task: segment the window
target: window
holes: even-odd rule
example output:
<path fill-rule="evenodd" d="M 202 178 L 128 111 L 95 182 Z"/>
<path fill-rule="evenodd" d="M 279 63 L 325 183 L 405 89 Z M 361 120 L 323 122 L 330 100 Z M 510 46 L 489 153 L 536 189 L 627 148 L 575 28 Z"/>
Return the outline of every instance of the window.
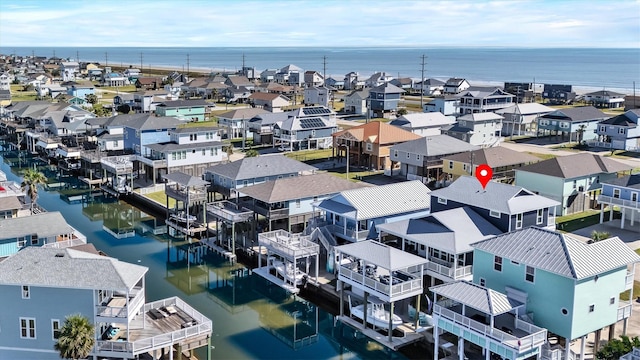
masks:
<path fill-rule="evenodd" d="M 407 152 L 406 157 L 408 159 L 410 159 L 410 154 L 411 153 Z"/>
<path fill-rule="evenodd" d="M 615 303 L 615 297 L 611 297 L 610 300 L 610 305 L 614 305 Z"/>
<path fill-rule="evenodd" d="M 467 172 L 468 167 L 466 163 L 464 163 L 463 166 L 463 171 Z"/>
<path fill-rule="evenodd" d="M 25 237 L 18 237 L 17 240 L 17 247 L 20 248 L 24 247 L 26 245 L 26 241 Z"/>
<path fill-rule="evenodd" d="M 525 280 L 528 282 L 534 283 L 535 273 L 535 268 L 530 266 L 526 266 L 526 269 Z"/>
<path fill-rule="evenodd" d="M 511 259 L 511 263 L 516 266 L 518 266 L 521 264 L 519 262 L 512 260 Z"/>
<path fill-rule="evenodd" d="M 248 186 L 248 181 L 247 180 L 243 180 L 243 186 L 246 187 Z"/>
<path fill-rule="evenodd" d="M 490 210 L 490 213 L 489 213 L 491 217 L 499 218 L 501 217 L 501 213 L 497 211 Z"/>
<path fill-rule="evenodd" d="M 502 270 L 502 257 L 498 256 L 494 256 L 494 270 L 501 272 Z"/>
<path fill-rule="evenodd" d="M 39 240 L 37 234 L 32 234 L 31 237 L 31 245 L 36 246 L 39 244 Z"/>
<path fill-rule="evenodd" d="M 637 202 L 638 200 L 638 193 L 636 192 L 632 192 L 631 195 L 631 201 L 633 202 Z"/>
<path fill-rule="evenodd" d="M 176 160 L 176 154 L 174 151 L 172 154 L 172 160 Z"/>
<path fill-rule="evenodd" d="M 372 143 L 366 143 L 366 151 L 372 151 L 373 149 Z"/>
<path fill-rule="evenodd" d="M 521 213 L 517 214 L 516 215 L 516 221 L 515 228 L 517 229 L 521 229 L 523 225 L 523 214 Z"/>
<path fill-rule="evenodd" d="M 576 189 L 577 185 L 577 180 L 573 180 L 572 188 L 575 189 Z"/>
<path fill-rule="evenodd" d="M 613 190 L 613 198 L 620 198 L 620 189 L 617 188 Z"/>
<path fill-rule="evenodd" d="M 439 204 L 443 204 L 446 205 L 447 203 L 447 199 L 445 198 L 438 197 L 438 202 Z"/>
<path fill-rule="evenodd" d="M 396 157 L 397 159 L 398 155 L 398 151 L 396 150 L 394 150 L 394 157 Z"/>
<path fill-rule="evenodd" d="M 113 147 L 118 147 L 119 143 L 118 140 L 114 140 L 113 143 Z"/>
<path fill-rule="evenodd" d="M 296 199 L 295 204 L 296 204 L 296 208 L 300 208 L 301 204 L 301 203 L 300 199 Z"/>
<path fill-rule="evenodd" d="M 448 164 L 449 169 L 453 169 L 453 161 L 449 161 L 449 166 Z"/>
<path fill-rule="evenodd" d="M 420 157 L 421 158 L 420 154 L 416 154 L 416 160 L 420 161 Z"/>
<path fill-rule="evenodd" d="M 590 304 L 589 307 L 589 313 L 594 312 L 595 310 L 595 304 Z"/>
<path fill-rule="evenodd" d="M 20 334 L 20 338 L 25 339 L 35 339 L 36 337 L 36 322 L 35 318 L 22 318 L 22 317 L 18 320 L 20 320 L 20 328 L 21 332 Z"/>
<path fill-rule="evenodd" d="M 600 126 L 599 130 L 600 132 L 604 132 L 606 131 L 606 127 L 604 126 Z"/>
<path fill-rule="evenodd" d="M 202 156 L 205 156 L 206 154 L 206 149 L 203 148 L 202 151 Z"/>
<path fill-rule="evenodd" d="M 544 210 L 542 209 L 538 209 L 537 211 L 536 220 L 536 224 L 542 224 L 543 222 L 543 216 Z"/>
<path fill-rule="evenodd" d="M 625 129 L 623 128 L 619 128 L 618 130 L 618 134 L 625 134 Z"/>
<path fill-rule="evenodd" d="M 57 340 L 59 338 L 60 332 L 60 320 L 56 319 L 52 319 L 52 336 L 53 340 Z"/>
<path fill-rule="evenodd" d="M 30 287 L 28 286 L 22 286 L 22 299 L 30 299 Z"/>
<path fill-rule="evenodd" d="M 479 281 L 480 286 L 484 287 L 486 286 L 486 282 L 484 278 L 480 278 Z"/>
<path fill-rule="evenodd" d="M 567 314 L 568 316 L 568 310 L 566 308 L 562 308 L 561 311 L 562 314 L 566 316 Z"/>

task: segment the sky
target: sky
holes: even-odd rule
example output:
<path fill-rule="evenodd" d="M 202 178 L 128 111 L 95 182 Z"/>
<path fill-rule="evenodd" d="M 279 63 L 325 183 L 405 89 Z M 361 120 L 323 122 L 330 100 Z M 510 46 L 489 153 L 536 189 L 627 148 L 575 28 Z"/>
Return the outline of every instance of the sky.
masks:
<path fill-rule="evenodd" d="M 0 5 L 0 47 L 74 46 L 197 47 L 314 46 L 378 46 L 437 47 L 441 46 L 540 47 L 615 47 L 640 48 L 640 0 L 509 0 L 503 1 L 461 0 L 438 1 L 368 0 L 317 0 L 313 1 L 281 0 L 274 1 L 208 0 L 110 0 L 59 1 L 1 0 Z"/>

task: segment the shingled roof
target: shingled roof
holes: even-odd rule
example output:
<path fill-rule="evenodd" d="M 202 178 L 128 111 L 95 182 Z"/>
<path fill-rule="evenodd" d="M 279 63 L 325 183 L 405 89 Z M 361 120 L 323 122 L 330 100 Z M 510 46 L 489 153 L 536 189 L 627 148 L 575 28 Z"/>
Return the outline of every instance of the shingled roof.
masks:
<path fill-rule="evenodd" d="M 378 121 L 374 121 L 335 133 L 331 136 L 337 138 L 354 139 L 360 142 L 369 140 L 373 143 L 384 145 L 387 144 L 393 144 L 403 142 L 420 138 L 421 136 L 401 128 Z"/>
<path fill-rule="evenodd" d="M 502 147 L 492 147 L 490 148 L 484 148 L 469 152 L 452 155 L 443 158 L 444 161 L 453 161 L 466 163 L 470 163 L 472 158 L 474 164 L 486 164 L 493 168 L 495 168 L 520 164 L 525 164 L 538 162 L 542 160 L 535 156 L 525 153 L 516 151 Z"/>
<path fill-rule="evenodd" d="M 566 179 L 574 178 L 603 173 L 614 173 L 631 170 L 633 167 L 617 161 L 591 153 L 581 153 L 573 155 L 565 156 L 560 156 L 516 169 L 518 171 L 536 173 Z"/>

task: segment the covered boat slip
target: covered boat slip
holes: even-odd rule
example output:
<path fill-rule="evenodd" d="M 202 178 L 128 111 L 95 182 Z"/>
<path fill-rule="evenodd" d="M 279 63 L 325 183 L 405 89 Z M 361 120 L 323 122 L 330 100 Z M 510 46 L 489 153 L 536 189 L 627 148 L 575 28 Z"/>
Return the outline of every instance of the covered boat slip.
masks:
<path fill-rule="evenodd" d="M 414 318 L 400 324 L 394 324 L 396 302 L 416 296 L 416 308 L 420 309 L 420 299 L 423 293 L 423 286 L 422 281 L 427 260 L 423 258 L 391 247 L 373 240 L 359 242 L 335 247 L 338 258 L 338 288 L 341 300 L 339 320 L 355 328 L 383 345 L 395 350 L 400 347 L 419 340 L 423 337 L 422 332 L 429 327 L 420 327 L 418 313 L 414 312 Z M 349 298 L 362 293 L 363 303 L 359 309 L 362 319 L 360 321 L 344 315 L 345 293 L 349 292 L 346 287 L 351 287 Z M 377 306 L 378 310 L 388 308 L 388 310 L 383 310 L 387 315 L 388 324 L 381 327 L 366 316 L 375 314 L 373 309 L 369 310 L 367 306 Z M 388 329 L 397 329 L 403 336 L 394 336 L 394 331 Z M 357 316 L 358 311 L 352 311 L 351 315 Z M 366 324 L 375 325 L 372 329 Z M 387 333 L 382 334 L 378 329 Z"/>
<path fill-rule="evenodd" d="M 254 272 L 272 282 L 279 285 L 289 291 L 296 293 L 299 291 L 297 286 L 301 285 L 306 281 L 311 281 L 316 284 L 319 274 L 319 245 L 313 242 L 310 235 L 293 234 L 283 230 L 277 230 L 260 234 L 258 235 L 258 253 L 263 255 L 266 248 L 267 265 L 263 266 L 263 256 L 258 256 L 258 268 L 254 269 Z M 314 267 L 314 276 L 309 276 L 312 264 Z M 300 279 L 301 274 L 306 279 Z M 275 270 L 272 275 L 272 270 Z"/>

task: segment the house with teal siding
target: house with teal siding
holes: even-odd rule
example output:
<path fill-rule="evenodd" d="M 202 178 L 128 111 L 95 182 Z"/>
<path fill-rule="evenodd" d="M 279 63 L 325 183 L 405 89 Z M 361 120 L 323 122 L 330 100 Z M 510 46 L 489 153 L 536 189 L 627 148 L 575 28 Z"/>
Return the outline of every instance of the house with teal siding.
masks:
<path fill-rule="evenodd" d="M 181 120 L 194 121 L 204 121 L 208 112 L 208 108 L 214 106 L 214 105 L 202 100 L 177 100 L 173 101 L 165 101 L 157 105 L 155 111 L 158 116 L 174 117 Z"/>
<path fill-rule="evenodd" d="M 631 302 L 620 298 L 623 293 L 627 293 L 629 299 L 633 299 L 634 268 L 640 257 L 617 237 L 591 243 L 580 240 L 570 235 L 535 227 L 531 227 L 501 235 L 472 244 L 474 252 L 473 283 L 505 294 L 509 302 L 517 302 L 523 305 L 517 313 L 519 319 L 532 321 L 535 325 L 566 339 L 566 344 L 580 338 L 582 350 L 588 335 L 595 332 L 596 343 L 599 342 L 601 330 L 607 326 L 611 332 L 618 322 L 623 321 L 623 333 L 625 333 L 632 308 Z M 543 347 L 543 358 L 575 358 L 569 347 L 557 344 Z"/>
<path fill-rule="evenodd" d="M 0 259 L 13 255 L 26 248 L 45 246 L 62 247 L 72 245 L 86 244 L 86 237 L 68 224 L 60 212 L 45 212 L 34 215 L 3 219 L 0 219 Z"/>
<path fill-rule="evenodd" d="M 101 255 L 93 248 L 86 252 L 69 248 L 62 249 L 54 248 L 29 247 L 0 262 L 0 299 L 3 309 L 0 313 L 1 334 L 0 339 L 0 358 L 19 360 L 52 360 L 60 358 L 59 352 L 54 349 L 67 316 L 77 314 L 86 317 L 95 329 L 94 337 L 95 343 L 89 354 L 90 359 L 138 359 L 142 354 L 168 349 L 170 354 L 177 349 L 209 346 L 213 322 L 176 296 L 146 303 L 145 275 L 149 269 L 143 266 L 122 262 L 117 259 Z"/>

